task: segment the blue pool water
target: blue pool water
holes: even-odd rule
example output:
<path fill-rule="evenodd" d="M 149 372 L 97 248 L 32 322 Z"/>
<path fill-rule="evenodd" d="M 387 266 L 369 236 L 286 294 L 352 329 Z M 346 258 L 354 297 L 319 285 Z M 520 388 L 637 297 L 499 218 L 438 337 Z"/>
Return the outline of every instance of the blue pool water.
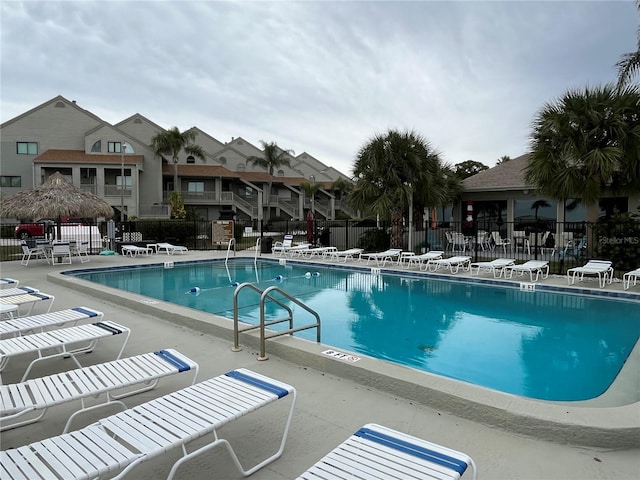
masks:
<path fill-rule="evenodd" d="M 233 283 L 252 282 L 262 289 L 277 285 L 318 312 L 322 322 L 322 343 L 334 348 L 362 354 L 505 392 L 537 399 L 574 401 L 597 397 L 611 385 L 638 340 L 640 333 L 640 302 L 536 291 L 530 292 L 512 288 L 393 274 L 371 275 L 369 271 L 265 262 L 238 259 L 226 265 L 221 262 L 188 262 L 165 270 L 162 266 L 86 271 L 75 274 L 87 280 L 233 319 Z M 240 321 L 248 323 L 259 323 L 259 295 L 245 288 L 239 295 Z M 293 304 L 296 325 L 312 323 L 314 317 Z M 283 313 L 273 302 L 267 305 L 268 320 L 282 317 Z M 315 329 L 295 334 L 315 341 Z"/>

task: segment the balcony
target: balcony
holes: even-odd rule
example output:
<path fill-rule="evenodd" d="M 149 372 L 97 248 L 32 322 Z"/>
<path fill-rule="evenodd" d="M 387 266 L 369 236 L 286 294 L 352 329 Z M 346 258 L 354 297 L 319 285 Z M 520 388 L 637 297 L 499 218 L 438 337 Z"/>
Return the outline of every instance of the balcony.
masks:
<path fill-rule="evenodd" d="M 105 197 L 119 197 L 122 195 L 125 197 L 132 197 L 132 187 L 125 187 L 123 192 L 122 187 L 115 185 L 104 185 L 104 193 Z"/>

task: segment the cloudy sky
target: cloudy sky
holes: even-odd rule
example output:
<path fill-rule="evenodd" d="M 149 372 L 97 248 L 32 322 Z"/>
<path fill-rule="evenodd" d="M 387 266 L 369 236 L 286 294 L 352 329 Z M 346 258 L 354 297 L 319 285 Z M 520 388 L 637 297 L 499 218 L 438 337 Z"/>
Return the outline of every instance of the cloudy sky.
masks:
<path fill-rule="evenodd" d="M 176 126 L 183 130 L 195 125 L 224 143 L 239 135 L 258 146 L 259 140 L 272 141 L 299 154 L 304 151 L 349 175 L 357 150 L 373 136 L 391 129 L 412 129 L 425 137 L 449 164 L 472 159 L 491 166 L 504 154 L 513 158 L 526 152 L 531 123 L 536 111 L 568 90 L 615 81 L 614 65 L 623 53 L 636 50 L 639 18 L 634 1 L 466 1 L 251 1 L 0 1 L 0 122 L 5 122 L 60 94 L 113 125 L 137 112 L 165 128 Z"/>

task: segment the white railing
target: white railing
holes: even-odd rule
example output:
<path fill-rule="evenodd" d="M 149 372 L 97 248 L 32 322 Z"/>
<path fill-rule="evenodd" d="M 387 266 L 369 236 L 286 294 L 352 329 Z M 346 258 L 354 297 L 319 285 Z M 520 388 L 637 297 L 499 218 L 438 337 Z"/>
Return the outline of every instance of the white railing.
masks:
<path fill-rule="evenodd" d="M 153 217 L 168 218 L 170 215 L 170 205 L 140 205 L 138 211 L 138 216 L 143 217 Z"/>

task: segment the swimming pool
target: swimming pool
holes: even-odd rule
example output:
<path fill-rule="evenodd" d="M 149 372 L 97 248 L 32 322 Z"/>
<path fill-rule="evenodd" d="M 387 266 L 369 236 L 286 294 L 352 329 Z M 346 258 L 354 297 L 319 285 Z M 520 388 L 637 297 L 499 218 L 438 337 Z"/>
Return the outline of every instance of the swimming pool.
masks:
<path fill-rule="evenodd" d="M 252 260 L 238 259 L 229 262 L 228 267 L 221 261 L 175 263 L 174 269 L 158 266 L 109 269 L 71 273 L 87 280 L 226 317 L 232 318 L 233 284 L 248 281 L 263 289 L 276 284 L 320 313 L 322 320 L 322 343 L 334 348 L 362 354 L 501 391 L 536 399 L 574 401 L 597 397 L 609 387 L 622 367 L 640 335 L 640 306 L 638 302 L 586 296 L 530 291 L 452 280 L 441 280 L 422 275 L 372 274 L 367 270 L 277 263 L 272 261 L 260 261 L 255 268 Z M 244 290 L 239 297 L 241 322 L 252 323 L 259 322 L 258 295 Z M 295 306 L 296 324 L 312 323 L 310 315 Z M 268 319 L 283 316 L 274 303 L 267 304 Z M 305 331 L 296 335 L 315 341 L 315 331 Z M 318 275 L 304 275 L 316 271 Z"/>

